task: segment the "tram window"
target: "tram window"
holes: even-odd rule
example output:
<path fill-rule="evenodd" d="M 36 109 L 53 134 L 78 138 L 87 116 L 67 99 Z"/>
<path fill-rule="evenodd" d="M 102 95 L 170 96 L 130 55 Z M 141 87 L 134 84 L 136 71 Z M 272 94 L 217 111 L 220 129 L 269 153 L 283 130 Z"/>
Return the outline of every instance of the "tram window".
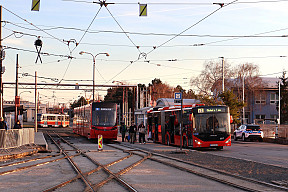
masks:
<path fill-rule="evenodd" d="M 56 119 L 52 116 L 47 116 L 47 120 L 53 120 Z"/>

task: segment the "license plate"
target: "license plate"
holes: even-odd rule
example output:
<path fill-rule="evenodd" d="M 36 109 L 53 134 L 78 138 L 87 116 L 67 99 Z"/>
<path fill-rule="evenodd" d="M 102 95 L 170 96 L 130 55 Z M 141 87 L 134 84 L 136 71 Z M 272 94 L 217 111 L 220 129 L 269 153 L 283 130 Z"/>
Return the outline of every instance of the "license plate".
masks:
<path fill-rule="evenodd" d="M 218 146 L 218 144 L 210 144 L 211 147 Z"/>

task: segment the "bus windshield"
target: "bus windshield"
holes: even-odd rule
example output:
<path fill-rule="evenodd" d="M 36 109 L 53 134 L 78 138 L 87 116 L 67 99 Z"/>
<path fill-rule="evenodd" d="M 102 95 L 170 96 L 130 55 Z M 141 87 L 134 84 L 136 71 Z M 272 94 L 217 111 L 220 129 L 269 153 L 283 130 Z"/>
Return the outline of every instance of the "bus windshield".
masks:
<path fill-rule="evenodd" d="M 115 125 L 116 123 L 116 112 L 114 108 L 95 108 L 95 111 L 93 111 L 92 118 L 92 124 L 93 126 L 97 126 L 110 127 Z"/>
<path fill-rule="evenodd" d="M 204 133 L 213 134 L 226 133 L 230 134 L 230 118 L 228 113 L 212 113 L 208 114 L 195 114 L 195 126 L 196 130 L 195 131 L 199 133 Z"/>

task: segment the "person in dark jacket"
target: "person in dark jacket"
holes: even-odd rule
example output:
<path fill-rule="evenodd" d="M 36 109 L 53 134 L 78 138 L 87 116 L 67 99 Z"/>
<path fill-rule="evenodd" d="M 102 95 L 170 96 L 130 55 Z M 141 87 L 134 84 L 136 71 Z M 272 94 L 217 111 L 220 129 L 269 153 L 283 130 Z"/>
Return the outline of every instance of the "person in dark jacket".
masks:
<path fill-rule="evenodd" d="M 129 142 L 134 144 L 136 139 L 136 134 L 137 128 L 135 124 L 136 123 L 132 123 L 132 124 L 129 129 L 130 140 L 131 141 Z"/>
<path fill-rule="evenodd" d="M 142 144 L 142 143 L 145 144 L 146 143 L 145 136 L 145 131 L 146 133 L 145 127 L 143 123 L 143 120 L 139 126 L 138 125 L 139 139 L 139 143 Z"/>
<path fill-rule="evenodd" d="M 19 120 L 17 120 L 17 122 L 15 124 L 13 129 L 22 129 L 22 128 L 21 124 Z"/>
<path fill-rule="evenodd" d="M 8 130 L 8 128 L 6 124 L 6 122 L 5 122 L 3 117 L 1 117 L 0 120 L 0 129 L 3 129 Z"/>
<path fill-rule="evenodd" d="M 120 132 L 122 135 L 122 142 L 126 141 L 125 140 L 125 136 L 127 129 L 126 124 L 125 126 L 124 122 L 121 122 L 120 131 Z"/>

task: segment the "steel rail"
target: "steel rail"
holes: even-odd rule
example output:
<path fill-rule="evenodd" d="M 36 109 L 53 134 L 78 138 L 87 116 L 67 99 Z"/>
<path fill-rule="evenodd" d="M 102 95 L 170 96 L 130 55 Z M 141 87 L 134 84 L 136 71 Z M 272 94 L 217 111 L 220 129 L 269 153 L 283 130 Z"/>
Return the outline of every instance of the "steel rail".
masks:
<path fill-rule="evenodd" d="M 120 177 L 119 176 L 124 174 L 133 168 L 137 166 L 146 160 L 150 157 L 149 153 L 147 156 L 145 156 L 140 160 L 125 168 L 114 174 L 114 173 L 106 179 L 101 182 L 93 186 L 93 187 L 95 186 L 97 190 L 98 189 L 100 188 L 100 187 L 116 177 Z M 122 178 L 121 180 L 123 181 Z M 129 191 L 131 191 L 130 189 Z M 132 191 L 134 191 L 133 189 Z"/>
<path fill-rule="evenodd" d="M 4 168 L 6 167 L 18 165 L 27 163 L 36 161 L 45 159 L 54 157 L 62 155 L 60 154 L 54 154 L 56 155 L 51 155 L 43 157 L 31 159 L 29 160 L 25 160 L 12 163 L 1 165 L 0 168 Z"/>
<path fill-rule="evenodd" d="M 0 172 L 0 175 L 5 175 L 7 174 L 16 172 L 24 170 L 30 168 L 43 165 L 50 163 L 59 161 L 60 160 L 66 159 L 68 157 L 60 157 L 62 158 L 58 158 L 53 160 L 47 161 L 40 163 L 36 164 L 23 167 L 22 167 L 15 169 L 7 171 Z M 80 156 L 79 155 L 79 154 L 75 155 L 70 157 Z"/>
<path fill-rule="evenodd" d="M 80 179 L 80 177 L 78 174 L 77 176 L 73 178 L 63 182 L 55 186 L 45 190 L 42 192 L 51 192 L 70 183 L 78 179 Z M 112 162 L 105 165 L 103 165 L 108 167 L 113 165 L 128 158 L 132 156 L 132 154 L 129 154 L 129 155 Z M 102 169 L 103 168 L 99 166 L 99 167 L 90 171 L 83 173 L 83 174 L 88 176 L 89 175 Z"/>
<path fill-rule="evenodd" d="M 196 164 L 195 164 L 185 161 L 179 159 L 166 156 L 161 154 L 145 151 L 145 150 L 129 146 L 124 144 L 121 144 L 117 143 L 121 146 L 127 147 L 131 149 L 135 149 L 144 153 L 150 153 L 155 156 L 159 156 L 164 158 L 176 161 L 187 164 L 188 165 L 196 166 L 200 168 L 205 169 L 212 171 L 214 171 L 218 173 L 223 174 L 240 179 L 248 181 L 252 183 L 257 183 L 255 184 L 263 185 L 280 190 L 288 191 L 286 187 L 278 186 L 263 182 L 257 181 L 254 180 L 249 178 L 245 178 L 240 176 L 227 173 L 217 170 L 209 168 Z M 238 185 L 234 183 L 229 182 L 224 180 L 219 179 L 215 177 L 203 174 L 180 166 L 172 164 L 168 162 L 161 161 L 161 160 L 151 157 L 148 159 L 161 163 L 169 165 L 167 166 L 172 166 L 178 169 L 186 171 L 199 176 L 204 177 L 209 179 L 214 180 L 221 183 L 232 186 L 236 188 L 248 191 L 255 192 L 262 192 L 257 190 L 256 190 Z"/>
<path fill-rule="evenodd" d="M 86 177 L 87 176 L 84 176 L 82 172 L 76 164 L 62 148 L 58 144 L 47 131 L 46 133 L 51 139 L 60 150 L 61 148 L 62 153 L 67 157 L 67 159 L 72 166 L 73 168 L 77 173 L 88 188 L 89 188 L 94 192 L 94 188 L 93 190 L 92 185 L 90 182 Z M 60 138 L 61 138 L 58 134 L 56 135 Z"/>
<path fill-rule="evenodd" d="M 117 175 L 110 171 L 108 168 L 97 161 L 93 159 L 82 151 L 72 144 L 67 141 L 62 137 L 58 134 L 54 132 L 60 139 L 75 149 L 79 151 L 79 153 L 87 158 L 92 162 L 101 167 L 104 171 L 110 175 L 107 179 L 110 177 L 112 178 L 108 180 L 114 179 L 123 185 L 124 185 L 124 187 L 128 189 L 128 190 L 133 192 L 137 192 L 137 190 L 135 189 L 130 185 L 122 179 Z M 86 188 L 85 191 L 87 191 Z"/>

